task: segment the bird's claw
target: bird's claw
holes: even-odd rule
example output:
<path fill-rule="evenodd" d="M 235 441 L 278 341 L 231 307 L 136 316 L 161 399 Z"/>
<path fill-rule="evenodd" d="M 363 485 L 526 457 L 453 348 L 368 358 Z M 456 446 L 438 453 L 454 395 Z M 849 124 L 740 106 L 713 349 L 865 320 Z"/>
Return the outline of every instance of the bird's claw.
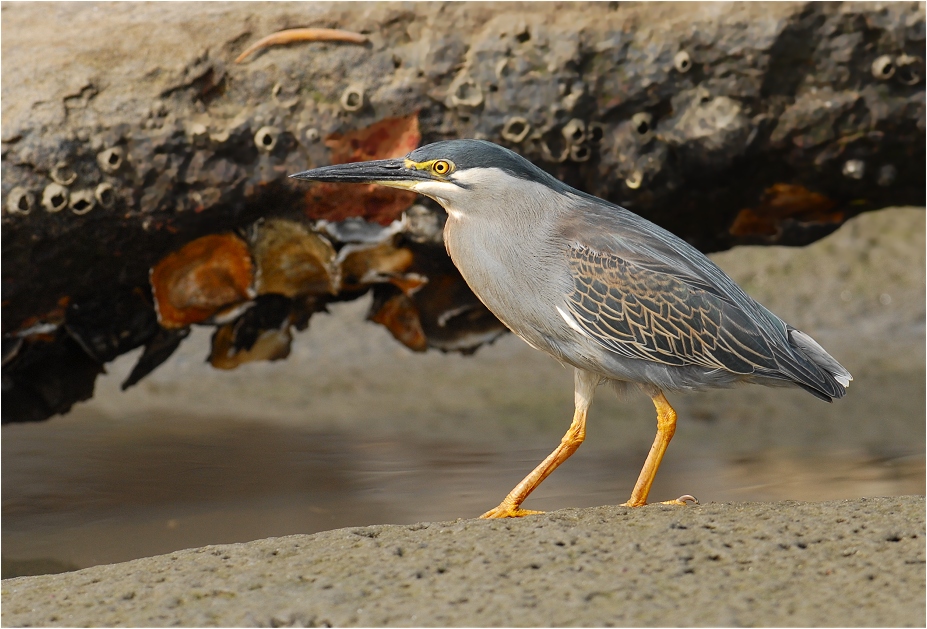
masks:
<path fill-rule="evenodd" d="M 503 503 L 480 516 L 481 519 L 490 519 L 507 518 L 522 517 L 530 515 L 535 515 L 544 513 L 543 511 L 539 511 L 522 509 L 520 507 L 508 505 Z"/>
<path fill-rule="evenodd" d="M 690 503 L 696 505 L 700 504 L 698 499 L 691 495 L 687 494 L 673 500 L 662 502 L 661 504 L 679 505 L 686 506 Z"/>
<path fill-rule="evenodd" d="M 687 494 L 673 500 L 665 501 L 658 503 L 662 504 L 680 506 L 687 506 L 690 504 L 700 504 L 698 498 Z M 646 506 L 648 503 L 644 501 L 637 503 L 632 503 L 629 501 L 618 506 L 630 507 L 632 508 Z"/>

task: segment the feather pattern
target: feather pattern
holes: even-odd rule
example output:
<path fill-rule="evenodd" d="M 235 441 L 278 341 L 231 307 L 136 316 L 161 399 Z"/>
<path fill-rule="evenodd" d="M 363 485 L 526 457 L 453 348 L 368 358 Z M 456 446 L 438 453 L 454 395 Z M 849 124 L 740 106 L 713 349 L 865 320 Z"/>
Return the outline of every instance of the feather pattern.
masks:
<path fill-rule="evenodd" d="M 775 369 L 777 365 L 763 335 L 741 312 L 717 296 L 701 288 L 689 285 L 675 277 L 640 267 L 618 256 L 602 253 L 575 243 L 570 249 L 569 262 L 575 288 L 568 297 L 570 310 L 581 327 L 593 338 L 621 356 L 677 366 L 698 365 L 711 369 L 723 369 L 736 374 L 750 374 L 758 369 Z"/>
<path fill-rule="evenodd" d="M 752 379 L 791 381 L 825 400 L 842 397 L 852 376 L 808 336 L 791 327 L 755 301 L 705 256 L 672 234 L 618 206 L 605 205 L 601 200 L 591 203 L 581 194 L 576 194 L 574 211 L 561 220 L 558 236 L 568 241 L 567 257 L 572 286 L 565 296 L 566 307 L 585 336 L 618 357 L 683 368 L 693 366 Z"/>

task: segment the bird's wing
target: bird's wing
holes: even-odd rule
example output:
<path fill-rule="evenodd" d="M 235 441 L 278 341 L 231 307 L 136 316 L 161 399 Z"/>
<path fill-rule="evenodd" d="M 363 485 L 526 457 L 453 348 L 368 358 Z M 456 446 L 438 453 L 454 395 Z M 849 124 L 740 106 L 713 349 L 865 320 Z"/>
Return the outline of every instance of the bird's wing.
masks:
<path fill-rule="evenodd" d="M 567 297 L 568 307 L 584 331 L 602 345 L 620 355 L 674 365 L 698 365 L 745 375 L 759 371 L 774 376 L 779 372 L 784 354 L 788 354 L 786 323 L 754 301 L 718 267 L 695 248 L 664 229 L 620 207 L 580 194 L 573 198 L 577 209 L 561 222 L 559 235 L 569 244 L 568 259 L 574 285 Z"/>
<path fill-rule="evenodd" d="M 753 373 L 793 381 L 824 400 L 844 396 L 845 386 L 850 374 L 822 349 L 825 359 L 816 356 L 786 323 L 747 295 L 728 275 L 692 246 L 666 230 L 618 206 L 577 191 L 570 195 L 574 210 L 558 222 L 558 242 L 568 244 L 567 254 L 573 287 L 566 296 L 567 305 L 582 332 L 619 355 L 676 365 L 701 365 L 710 369 L 721 368 L 739 374 Z"/>
<path fill-rule="evenodd" d="M 641 264 L 636 256 L 606 252 L 575 242 L 569 248 L 568 259 L 573 285 L 567 296 L 567 306 L 583 334 L 620 356 L 678 366 L 695 365 L 743 374 L 777 369 L 777 363 L 765 335 L 749 315 L 718 293 L 718 289 L 697 277 L 691 278 L 677 269 L 661 269 L 661 264 Z"/>

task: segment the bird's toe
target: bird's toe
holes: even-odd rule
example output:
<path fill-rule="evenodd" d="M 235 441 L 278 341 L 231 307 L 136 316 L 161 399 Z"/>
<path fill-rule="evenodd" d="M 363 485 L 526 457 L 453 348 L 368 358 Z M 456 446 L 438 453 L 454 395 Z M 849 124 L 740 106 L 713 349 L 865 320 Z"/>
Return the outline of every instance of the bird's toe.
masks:
<path fill-rule="evenodd" d="M 661 504 L 688 506 L 690 503 L 695 505 L 700 504 L 698 499 L 691 495 L 687 494 L 673 500 L 662 502 Z"/>
<path fill-rule="evenodd" d="M 540 514 L 544 513 L 543 511 L 539 511 L 522 509 L 519 507 L 508 505 L 503 503 L 480 516 L 481 519 L 486 519 L 509 518 Z"/>
<path fill-rule="evenodd" d="M 687 506 L 690 504 L 700 504 L 697 498 L 687 494 L 675 499 L 658 503 L 658 504 L 662 504 L 680 506 Z M 618 506 L 632 507 L 633 508 L 645 506 L 649 503 L 642 501 L 634 502 L 630 500 Z"/>

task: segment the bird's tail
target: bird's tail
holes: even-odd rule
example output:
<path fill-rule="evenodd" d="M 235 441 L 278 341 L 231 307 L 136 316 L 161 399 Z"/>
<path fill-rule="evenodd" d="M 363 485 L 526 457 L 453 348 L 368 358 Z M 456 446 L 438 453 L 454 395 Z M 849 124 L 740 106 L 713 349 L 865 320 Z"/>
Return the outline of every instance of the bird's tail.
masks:
<path fill-rule="evenodd" d="M 816 366 L 828 374 L 838 386 L 834 386 L 833 383 L 824 390 L 814 386 L 804 387 L 821 398 L 820 392 L 829 398 L 840 398 L 844 396 L 848 387 L 853 378 L 849 371 L 828 353 L 824 348 L 808 335 L 790 326 L 787 328 L 790 344 L 802 354 Z"/>

